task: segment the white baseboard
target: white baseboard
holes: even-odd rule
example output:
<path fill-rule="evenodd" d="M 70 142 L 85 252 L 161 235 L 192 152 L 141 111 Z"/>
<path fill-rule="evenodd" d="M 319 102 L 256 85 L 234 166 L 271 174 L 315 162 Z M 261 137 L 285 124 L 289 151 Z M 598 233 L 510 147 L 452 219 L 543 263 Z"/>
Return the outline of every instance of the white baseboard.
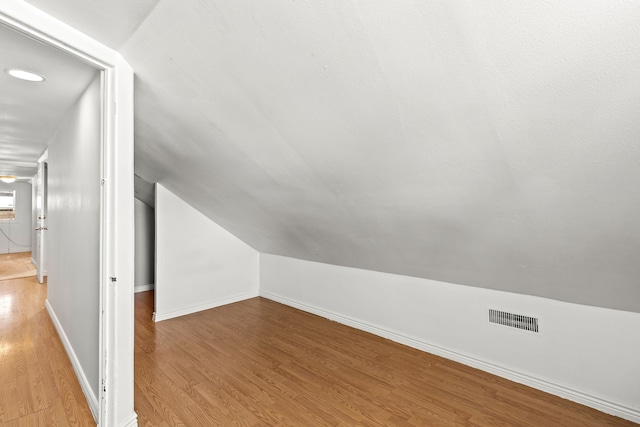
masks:
<path fill-rule="evenodd" d="M 154 313 L 153 318 L 155 322 L 157 322 L 198 312 L 237 302 L 260 296 L 257 290 L 253 292 L 242 294 L 227 298 L 211 301 L 201 305 L 193 306 L 178 310 L 166 313 Z"/>
<path fill-rule="evenodd" d="M 134 412 L 131 416 L 126 422 L 121 425 L 124 427 L 136 427 L 138 426 L 138 422 L 137 415 L 134 410 Z"/>
<path fill-rule="evenodd" d="M 38 264 L 32 256 L 31 261 L 32 265 L 37 269 L 39 268 L 38 265 Z M 48 272 L 46 270 L 44 271 L 43 272 L 43 276 L 48 276 Z"/>
<path fill-rule="evenodd" d="M 134 286 L 134 293 L 149 291 L 154 289 L 155 285 L 153 284 L 148 284 L 144 285 L 138 285 Z"/>
<path fill-rule="evenodd" d="M 464 364 L 496 375 L 549 393 L 591 407 L 608 414 L 617 416 L 636 423 L 640 423 L 640 410 L 618 404 L 547 380 L 538 378 L 470 355 L 450 350 L 428 342 L 412 338 L 345 316 L 271 293 L 261 291 L 260 296 L 337 322 L 408 346 Z"/>
<path fill-rule="evenodd" d="M 69 358 L 91 411 L 94 418 L 97 423 L 99 407 L 97 396 L 95 395 L 69 340 L 61 324 L 48 300 L 45 301 L 45 306 L 61 340 Z"/>

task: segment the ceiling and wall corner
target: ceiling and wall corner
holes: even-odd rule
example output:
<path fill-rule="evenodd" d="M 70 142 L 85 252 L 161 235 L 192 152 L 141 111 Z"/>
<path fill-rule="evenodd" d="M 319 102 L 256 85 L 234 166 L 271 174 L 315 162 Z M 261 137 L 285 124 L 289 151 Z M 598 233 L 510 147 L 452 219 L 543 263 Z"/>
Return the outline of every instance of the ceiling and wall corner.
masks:
<path fill-rule="evenodd" d="M 52 47 L 35 40 L 13 29 L 0 24 L 0 123 L 0 175 L 14 175 L 27 180 L 36 174 L 38 160 L 66 114 L 96 75 L 97 70 L 73 57 Z M 37 83 L 24 81 L 13 78 L 5 71 L 11 68 L 34 71 L 45 76 L 47 80 Z"/>
<path fill-rule="evenodd" d="M 640 312 L 640 226 L 640 187 L 636 182 L 640 163 L 640 49 L 640 4 L 634 1 L 498 2 L 493 3 L 401 1 L 263 2 L 173 1 L 118 3 L 122 17 L 103 9 L 68 11 L 73 0 L 30 1 L 72 25 L 85 19 L 94 38 L 116 46 L 136 71 L 136 175 L 149 182 L 158 182 L 260 252 L 550 298 L 582 304 Z M 108 24 L 118 19 L 141 21 L 116 31 Z"/>
<path fill-rule="evenodd" d="M 134 175 L 134 194 L 136 198 L 145 204 L 152 208 L 155 208 L 155 184 L 146 181 L 137 175 Z"/>
<path fill-rule="evenodd" d="M 122 45 L 135 30 L 140 23 L 156 5 L 159 0 L 111 0 L 107 1 L 99 0 L 27 0 L 27 2 L 54 17 L 61 20 L 74 28 L 116 50 Z"/>

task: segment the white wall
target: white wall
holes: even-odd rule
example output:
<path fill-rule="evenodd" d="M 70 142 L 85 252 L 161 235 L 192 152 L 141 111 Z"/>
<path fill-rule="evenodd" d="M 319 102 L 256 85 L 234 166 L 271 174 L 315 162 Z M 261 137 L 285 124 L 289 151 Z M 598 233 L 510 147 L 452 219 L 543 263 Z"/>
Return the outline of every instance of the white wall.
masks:
<path fill-rule="evenodd" d="M 580 305 L 542 298 L 458 285 L 423 279 L 318 263 L 271 255 L 261 254 L 260 294 L 265 297 L 470 365 L 640 423 L 640 314 Z M 539 318 L 540 333 L 536 334 L 487 323 L 489 307 Z"/>
<path fill-rule="evenodd" d="M 135 223 L 135 251 L 134 249 L 135 265 L 134 288 L 136 292 L 153 289 L 154 285 L 155 255 L 155 213 L 153 208 L 138 199 L 135 199 L 134 209 Z"/>
<path fill-rule="evenodd" d="M 6 238 L 4 234 L 0 233 L 0 254 L 31 251 L 31 247 L 32 241 L 31 237 L 32 223 L 31 213 L 32 197 L 32 187 L 30 183 L 22 182 L 16 182 L 9 184 L 0 182 L 0 190 L 16 190 L 16 218 L 12 221 L 0 221 L 0 229 L 10 237 L 15 243 Z"/>
<path fill-rule="evenodd" d="M 47 302 L 54 321 L 58 323 L 63 333 L 61 338 L 71 347 L 70 359 L 76 359 L 79 380 L 86 393 L 88 387 L 91 396 L 88 400 L 95 414 L 99 383 L 99 308 L 100 286 L 99 274 L 100 226 L 100 142 L 101 138 L 100 101 L 100 79 L 98 75 L 68 114 L 49 145 L 48 205 L 49 251 L 47 260 L 48 270 L 48 289 Z"/>
<path fill-rule="evenodd" d="M 37 180 L 37 176 L 31 179 L 31 230 L 34 230 L 31 234 L 30 238 L 30 242 L 32 253 L 32 263 L 36 264 L 37 262 L 36 256 L 35 252 L 37 251 L 37 234 L 34 229 L 37 227 L 37 216 L 38 216 L 36 207 L 37 203 L 37 196 L 36 192 Z"/>
<path fill-rule="evenodd" d="M 183 201 L 161 185 L 156 184 L 156 247 L 155 320 L 159 321 L 257 296 L 259 285 L 259 256 L 257 251 L 247 245 Z"/>

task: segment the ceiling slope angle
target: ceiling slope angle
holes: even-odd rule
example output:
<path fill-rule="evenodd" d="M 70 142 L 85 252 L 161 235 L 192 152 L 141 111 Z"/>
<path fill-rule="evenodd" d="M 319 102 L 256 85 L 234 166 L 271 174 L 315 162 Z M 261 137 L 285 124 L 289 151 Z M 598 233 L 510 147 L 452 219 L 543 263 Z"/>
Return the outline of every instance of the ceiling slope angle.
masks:
<path fill-rule="evenodd" d="M 13 175 L 27 179 L 35 175 L 38 161 L 67 113 L 98 72 L 88 65 L 55 48 L 48 46 L 6 26 L 0 24 L 0 106 L 0 175 Z M 45 77 L 44 82 L 34 82 L 17 79 L 9 75 L 11 68 L 34 72 Z"/>
<path fill-rule="evenodd" d="M 640 225 L 640 187 L 637 181 L 640 164 L 640 49 L 640 2 L 546 2 L 500 1 L 495 3 L 402 1 L 306 2 L 236 2 L 184 0 L 180 2 L 160 1 L 120 50 L 136 71 L 136 173 L 149 182 L 159 182 L 259 251 L 315 261 L 419 277 L 629 311 L 640 311 Z"/>
<path fill-rule="evenodd" d="M 29 3 L 50 15 L 58 19 L 111 48 L 116 50 L 129 38 L 144 19 L 160 0 L 25 0 Z"/>

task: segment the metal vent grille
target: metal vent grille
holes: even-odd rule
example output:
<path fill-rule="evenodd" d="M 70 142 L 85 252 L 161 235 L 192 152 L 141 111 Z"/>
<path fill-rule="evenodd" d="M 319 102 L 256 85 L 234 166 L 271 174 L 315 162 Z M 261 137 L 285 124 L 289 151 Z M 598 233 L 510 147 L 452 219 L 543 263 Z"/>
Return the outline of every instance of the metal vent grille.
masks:
<path fill-rule="evenodd" d="M 539 331 L 538 319 L 536 318 L 490 309 L 489 310 L 489 322 L 533 332 L 538 333 Z"/>

